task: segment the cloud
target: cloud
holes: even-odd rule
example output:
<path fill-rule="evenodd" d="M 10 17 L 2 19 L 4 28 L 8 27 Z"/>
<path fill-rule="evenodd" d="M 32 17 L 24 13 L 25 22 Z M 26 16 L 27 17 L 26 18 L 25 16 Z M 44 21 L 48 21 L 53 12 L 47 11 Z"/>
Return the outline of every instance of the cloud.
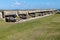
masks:
<path fill-rule="evenodd" d="M 17 1 L 16 1 L 14 5 L 20 5 L 21 3 Z"/>
<path fill-rule="evenodd" d="M 25 5 L 27 5 L 26 1 L 21 1 L 16 0 L 12 1 L 11 7 L 25 7 Z"/>
<path fill-rule="evenodd" d="M 21 3 L 17 1 L 13 2 L 14 3 L 10 6 L 16 7 L 21 5 Z"/>

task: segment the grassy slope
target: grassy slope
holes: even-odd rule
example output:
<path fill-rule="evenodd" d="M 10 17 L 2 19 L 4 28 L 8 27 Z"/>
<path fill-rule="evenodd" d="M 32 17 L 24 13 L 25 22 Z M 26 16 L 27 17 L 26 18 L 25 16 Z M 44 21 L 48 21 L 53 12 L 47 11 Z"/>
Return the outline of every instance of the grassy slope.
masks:
<path fill-rule="evenodd" d="M 38 19 L 26 22 L 22 23 L 15 24 L 13 23 L 5 23 L 4 21 L 0 20 L 0 40 L 60 40 L 60 15 L 58 14 L 51 16 Z"/>

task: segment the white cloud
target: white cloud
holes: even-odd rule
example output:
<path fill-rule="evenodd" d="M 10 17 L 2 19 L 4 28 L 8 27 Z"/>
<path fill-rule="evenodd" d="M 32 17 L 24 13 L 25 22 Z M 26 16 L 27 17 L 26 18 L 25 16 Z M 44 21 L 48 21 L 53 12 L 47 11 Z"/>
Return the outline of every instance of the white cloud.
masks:
<path fill-rule="evenodd" d="M 21 3 L 17 1 L 16 0 L 15 5 L 20 5 Z"/>
<path fill-rule="evenodd" d="M 21 3 L 17 1 L 13 2 L 14 3 L 10 6 L 16 7 L 20 5 L 21 5 Z"/>
<path fill-rule="evenodd" d="M 23 6 L 23 8 L 26 4 L 27 6 L 26 1 L 20 2 L 18 0 L 14 0 L 11 5 L 13 7 L 17 7 L 21 6 L 19 7 Z"/>

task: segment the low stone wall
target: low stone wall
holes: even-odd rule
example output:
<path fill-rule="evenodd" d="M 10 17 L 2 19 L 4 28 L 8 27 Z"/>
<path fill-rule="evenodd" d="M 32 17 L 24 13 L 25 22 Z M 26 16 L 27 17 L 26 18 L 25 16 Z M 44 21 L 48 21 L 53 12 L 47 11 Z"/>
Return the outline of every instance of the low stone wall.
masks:
<path fill-rule="evenodd" d="M 35 17 L 42 16 L 50 14 L 54 14 L 58 11 L 54 10 L 3 10 L 5 11 L 1 11 L 0 14 L 0 18 L 3 18 L 4 15 L 4 19 L 6 15 L 15 15 L 17 16 L 15 17 L 17 21 L 19 19 L 20 21 L 22 17 L 22 19 L 25 17 L 27 18 L 25 19 L 32 18 L 34 16 Z M 23 15 L 25 14 L 26 16 Z M 10 16 L 12 17 L 14 16 Z M 18 18 L 18 19 L 17 20 L 17 18 Z"/>

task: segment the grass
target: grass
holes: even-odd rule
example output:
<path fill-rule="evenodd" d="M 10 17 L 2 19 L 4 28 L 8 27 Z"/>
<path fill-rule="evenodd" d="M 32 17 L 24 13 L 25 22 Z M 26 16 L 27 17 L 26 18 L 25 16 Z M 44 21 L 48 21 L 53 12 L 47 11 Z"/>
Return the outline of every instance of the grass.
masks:
<path fill-rule="evenodd" d="M 11 23 L 7 23 L 0 19 L 0 40 L 60 40 L 60 14 L 56 14 L 51 16 L 38 19 L 29 21 L 22 23 L 16 23 L 18 24 Z"/>

